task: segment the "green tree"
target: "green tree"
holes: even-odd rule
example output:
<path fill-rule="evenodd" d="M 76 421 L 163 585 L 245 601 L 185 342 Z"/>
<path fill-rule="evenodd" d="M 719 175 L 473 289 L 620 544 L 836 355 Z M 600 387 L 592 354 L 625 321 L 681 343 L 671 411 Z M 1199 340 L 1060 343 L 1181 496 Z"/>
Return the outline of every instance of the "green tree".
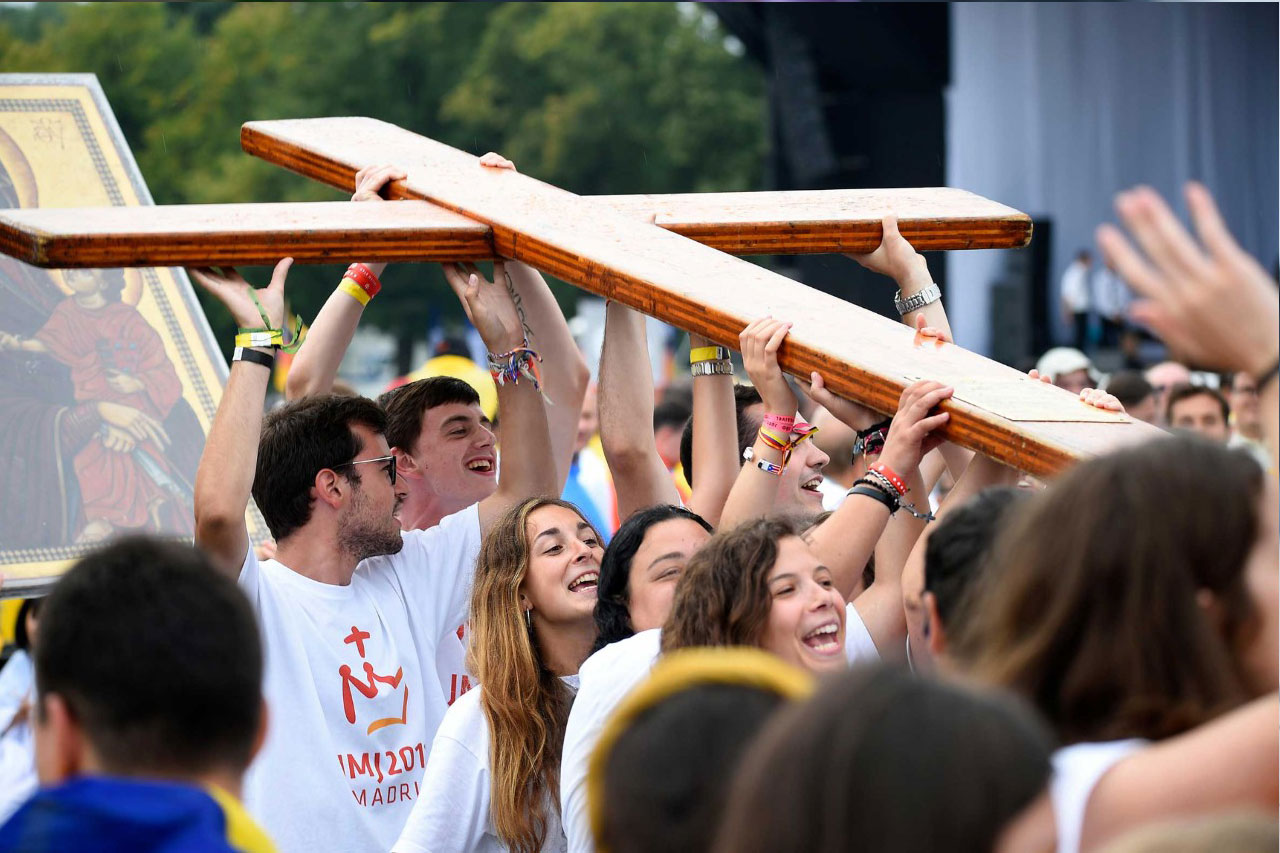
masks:
<path fill-rule="evenodd" d="M 713 15 L 695 4 L 639 3 L 402 3 L 88 4 L 0 9 L 0 71 L 96 72 L 157 203 L 334 200 L 345 195 L 241 153 L 238 126 L 248 120 L 335 115 L 373 116 L 473 152 L 500 151 L 515 160 L 522 171 L 581 193 L 661 192 L 751 189 L 759 185 L 767 133 L 761 72 L 730 52 Z M 430 310 L 460 318 L 462 313 L 435 266 L 399 265 L 387 271 L 385 292 L 369 306 L 366 322 L 399 335 L 402 355 L 425 330 Z M 341 266 L 298 267 L 291 275 L 291 299 L 302 316 L 312 318 L 340 276 Z M 230 342 L 232 324 L 220 306 L 200 295 L 218 340 Z M 561 283 L 556 292 L 568 312 L 578 292 Z"/>

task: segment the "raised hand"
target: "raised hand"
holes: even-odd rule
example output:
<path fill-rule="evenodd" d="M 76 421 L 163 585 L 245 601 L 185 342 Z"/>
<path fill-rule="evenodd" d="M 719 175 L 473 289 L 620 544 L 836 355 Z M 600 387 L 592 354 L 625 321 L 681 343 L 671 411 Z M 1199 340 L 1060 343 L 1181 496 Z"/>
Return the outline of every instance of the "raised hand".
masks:
<path fill-rule="evenodd" d="M 512 161 L 495 152 L 488 152 L 480 158 L 480 165 L 485 167 L 492 168 L 508 169 L 512 171 L 518 171 Z"/>
<path fill-rule="evenodd" d="M 1222 369 L 1246 371 L 1257 376 L 1275 364 L 1279 347 L 1280 301 L 1276 285 L 1258 263 L 1240 248 L 1226 227 L 1209 192 L 1195 181 L 1186 186 L 1187 202 L 1201 245 L 1187 232 L 1154 189 L 1142 187 L 1117 195 L 1115 204 L 1119 215 L 1147 256 L 1145 260 L 1117 227 L 1102 224 L 1095 235 L 1105 257 L 1142 298 L 1133 304 L 1130 315 L 1156 332 L 1174 351 L 1190 362 Z"/>
<path fill-rule="evenodd" d="M 920 286 L 926 286 L 932 281 L 925 260 L 898 231 L 896 215 L 888 214 L 882 218 L 882 239 L 878 248 L 869 253 L 846 255 L 868 270 L 891 277 L 905 290 L 916 279 L 921 279 Z"/>
<path fill-rule="evenodd" d="M 922 343 L 924 339 L 933 339 L 937 345 L 952 342 L 946 330 L 927 325 L 927 320 L 924 314 L 921 313 L 916 316 L 915 326 L 917 335 L 916 344 Z"/>
<path fill-rule="evenodd" d="M 523 327 L 511 295 L 506 288 L 487 280 L 473 263 L 447 263 L 442 265 L 448 282 L 462 303 L 468 318 L 476 328 L 490 352 L 506 352 L 524 345 Z M 494 276 L 496 280 L 504 280 L 505 272 L 502 260 L 494 262 Z"/>
<path fill-rule="evenodd" d="M 778 350 L 793 324 L 768 317 L 764 317 L 751 322 L 740 334 L 740 350 L 745 368 L 754 386 L 761 396 L 767 413 L 792 416 L 796 411 L 796 400 L 777 362 Z"/>
<path fill-rule="evenodd" d="M 243 328 L 260 328 L 264 320 L 249 293 L 255 293 L 266 315 L 271 329 L 281 329 L 284 318 L 284 284 L 293 262 L 293 258 L 284 258 L 275 266 L 269 287 L 255 290 L 237 271 L 231 268 L 214 269 L 210 267 L 188 269 L 189 275 L 226 306 L 238 325 Z"/>
<path fill-rule="evenodd" d="M 928 380 L 919 380 L 908 386 L 901 395 L 898 409 L 893 419 L 880 460 L 903 476 L 918 467 L 923 456 L 945 439 L 935 432 L 949 421 L 949 414 L 944 412 L 931 415 L 931 411 L 944 400 L 952 396 L 954 389 L 939 382 Z"/>
<path fill-rule="evenodd" d="M 1126 413 L 1122 404 L 1115 396 L 1099 389 L 1083 389 L 1079 395 L 1079 399 L 1086 404 L 1103 410 L 1121 413 Z M 1050 378 L 1046 375 L 1041 375 L 1038 370 L 1033 368 L 1028 373 L 1029 378 L 1047 384 L 1052 384 Z"/>
<path fill-rule="evenodd" d="M 873 410 L 837 395 L 826 388 L 825 383 L 820 373 L 813 371 L 808 384 L 801 383 L 806 393 L 816 402 L 823 407 L 835 418 L 856 431 L 861 431 L 869 428 L 883 419 L 881 415 Z"/>
<path fill-rule="evenodd" d="M 356 185 L 351 200 L 356 202 L 385 200 L 381 194 L 384 188 L 392 181 L 406 179 L 407 173 L 398 167 L 387 165 L 365 166 L 356 173 Z"/>

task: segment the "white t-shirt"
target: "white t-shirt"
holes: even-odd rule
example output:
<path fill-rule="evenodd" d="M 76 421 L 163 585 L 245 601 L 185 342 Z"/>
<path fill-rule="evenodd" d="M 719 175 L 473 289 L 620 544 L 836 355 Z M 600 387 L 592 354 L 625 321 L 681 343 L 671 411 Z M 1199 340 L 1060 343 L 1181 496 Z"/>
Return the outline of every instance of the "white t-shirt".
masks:
<path fill-rule="evenodd" d="M 449 637 L 443 638 L 437 650 L 437 670 L 446 704 L 451 706 L 459 697 L 477 685 L 477 681 L 466 668 L 466 626 L 462 625 Z"/>
<path fill-rule="evenodd" d="M 508 849 L 497 836 L 491 817 L 490 732 L 481 705 L 482 688 L 477 688 L 458 698 L 445 715 L 432 746 L 430 762 L 422 782 L 422 791 L 400 836 L 393 848 L 393 853 L 504 853 Z M 563 853 L 566 848 L 559 813 L 549 797 L 546 802 L 547 830 L 542 853 Z M 577 675 L 561 678 L 572 690 L 577 690 Z"/>
<path fill-rule="evenodd" d="M 13 723 L 24 702 L 33 699 L 34 675 L 31 659 L 24 650 L 16 650 L 0 672 L 0 733 L 0 788 L 0 824 L 8 819 L 37 789 L 38 783 L 35 765 L 34 737 L 29 721 Z"/>
<path fill-rule="evenodd" d="M 661 629 L 651 629 L 605 647 L 586 660 L 579 671 L 580 687 L 568 720 L 561 767 L 561 817 L 570 853 L 590 853 L 595 850 L 588 815 L 586 781 L 590 756 L 611 714 L 624 697 L 646 677 L 659 656 Z M 848 663 L 879 660 L 879 656 L 868 630 L 853 605 L 849 603 L 846 607 L 845 648 Z"/>
<path fill-rule="evenodd" d="M 316 582 L 273 560 L 260 563 L 250 548 L 238 581 L 256 611 L 263 635 L 266 662 L 264 690 L 269 710 L 268 735 L 246 777 L 244 803 L 284 853 L 387 851 L 398 836 L 418 795 L 432 740 L 446 709 L 436 668 L 438 645 L 464 620 L 467 597 L 481 538 L 477 507 L 469 507 L 425 531 L 404 531 L 402 552 L 362 561 L 347 587 Z"/>
<path fill-rule="evenodd" d="M 1063 274 L 1061 281 L 1061 298 L 1071 312 L 1076 313 L 1083 313 L 1088 312 L 1091 306 L 1091 295 L 1089 267 L 1077 260 L 1071 263 Z"/>
<path fill-rule="evenodd" d="M 1078 853 L 1083 826 L 1090 797 L 1097 784 L 1110 769 L 1125 758 L 1145 747 L 1149 742 L 1141 738 L 1105 742 L 1081 743 L 1059 749 L 1052 755 L 1053 773 L 1050 785 L 1050 795 L 1055 819 L 1057 840 L 1057 853 Z"/>

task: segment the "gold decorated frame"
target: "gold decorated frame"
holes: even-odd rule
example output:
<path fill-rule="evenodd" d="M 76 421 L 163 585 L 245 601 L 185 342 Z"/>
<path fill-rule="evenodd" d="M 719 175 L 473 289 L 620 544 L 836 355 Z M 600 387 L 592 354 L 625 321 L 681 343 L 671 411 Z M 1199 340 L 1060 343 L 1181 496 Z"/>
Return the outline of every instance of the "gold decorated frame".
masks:
<path fill-rule="evenodd" d="M 96 77 L 90 74 L 2 74 L 0 82 L 0 158 L 12 162 L 15 143 L 29 168 L 25 177 L 38 185 L 39 207 L 153 205 L 153 201 Z M 135 308 L 163 340 L 165 351 L 180 378 L 183 396 L 206 437 L 229 371 L 183 269 L 146 268 L 126 271 L 125 299 L 136 298 Z M 0 597 L 30 594 L 44 590 L 91 546 L 68 543 L 51 547 L 13 548 L 0 541 L 0 571 L 5 579 Z M 268 535 L 256 509 L 249 509 L 250 535 L 259 542 Z M 0 460 L 0 478 L 13 471 L 15 460 Z M 64 483 L 28 483 L 27 488 L 62 488 Z M 21 185 L 17 187 L 20 202 L 26 206 Z"/>

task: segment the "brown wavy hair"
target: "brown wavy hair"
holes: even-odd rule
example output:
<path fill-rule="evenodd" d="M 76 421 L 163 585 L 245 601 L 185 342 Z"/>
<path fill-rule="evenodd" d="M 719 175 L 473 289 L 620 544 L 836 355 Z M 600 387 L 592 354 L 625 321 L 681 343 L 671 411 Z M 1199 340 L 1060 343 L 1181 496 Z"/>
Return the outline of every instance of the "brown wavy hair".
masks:
<path fill-rule="evenodd" d="M 1259 529 L 1258 506 L 1264 475 L 1253 460 L 1197 437 L 1160 439 L 1078 465 L 1018 510 L 995 544 L 990 563 L 958 611 L 951 652 L 964 669 L 983 682 L 1009 688 L 1031 700 L 1052 724 L 1063 744 L 1137 737 L 1158 740 L 1186 731 L 1241 703 L 1248 694 L 1242 654 L 1261 626 L 1245 585 L 1244 568 Z M 1211 610 L 1197 600 L 1201 590 L 1213 594 Z"/>
<path fill-rule="evenodd" d="M 514 853 L 537 853 L 545 842 L 547 831 L 546 804 L 549 797 L 552 808 L 559 809 L 559 772 L 565 729 L 573 696 L 563 682 L 545 666 L 533 631 L 528 628 L 520 600 L 520 587 L 529 568 L 530 543 L 527 525 L 530 514 L 544 506 L 560 506 L 583 516 L 574 505 L 554 498 L 530 498 L 509 509 L 487 533 L 480 549 L 470 603 L 470 638 L 466 663 L 481 684 L 481 706 L 490 730 L 491 815 L 497 835 Z"/>
<path fill-rule="evenodd" d="M 768 517 L 747 522 L 729 531 L 716 534 L 691 557 L 676 587 L 671 611 L 662 631 L 661 646 L 663 651 L 695 646 L 756 646 L 766 625 L 772 602 L 767 580 L 769 572 L 777 560 L 779 540 L 788 537 L 801 537 L 810 525 L 798 517 Z"/>

